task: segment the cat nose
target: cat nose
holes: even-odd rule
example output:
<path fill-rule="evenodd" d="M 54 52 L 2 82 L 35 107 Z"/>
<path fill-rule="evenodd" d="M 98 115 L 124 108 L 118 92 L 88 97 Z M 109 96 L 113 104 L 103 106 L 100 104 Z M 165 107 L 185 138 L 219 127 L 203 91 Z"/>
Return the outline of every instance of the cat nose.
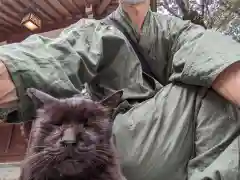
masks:
<path fill-rule="evenodd" d="M 69 128 L 64 131 L 64 132 L 61 140 L 60 143 L 65 146 L 70 145 L 76 145 L 76 136 L 75 132 L 73 128 Z"/>

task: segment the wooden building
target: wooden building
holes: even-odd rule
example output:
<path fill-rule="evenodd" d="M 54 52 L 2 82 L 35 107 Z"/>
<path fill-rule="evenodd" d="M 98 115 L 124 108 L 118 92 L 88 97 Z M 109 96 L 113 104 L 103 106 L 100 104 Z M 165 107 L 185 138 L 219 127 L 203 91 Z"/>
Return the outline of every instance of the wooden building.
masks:
<path fill-rule="evenodd" d="M 113 11 L 118 6 L 118 0 L 0 0 L 0 42 L 4 41 L 8 43 L 17 42 L 22 40 L 28 36 L 33 33 L 38 33 L 50 31 L 52 30 L 66 27 L 84 17 L 92 17 L 98 19 Z M 25 15 L 30 14 L 28 13 L 32 13 L 38 17 L 41 21 L 41 28 L 38 29 L 32 32 L 25 28 L 21 23 Z"/>

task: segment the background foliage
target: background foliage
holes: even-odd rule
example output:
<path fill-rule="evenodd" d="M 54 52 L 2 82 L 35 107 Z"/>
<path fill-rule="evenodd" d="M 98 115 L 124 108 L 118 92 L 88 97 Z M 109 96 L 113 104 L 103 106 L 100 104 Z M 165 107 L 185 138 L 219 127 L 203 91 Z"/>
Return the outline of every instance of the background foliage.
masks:
<path fill-rule="evenodd" d="M 240 43 L 240 0 L 158 0 L 158 12 L 166 14 L 170 14 L 185 20 L 190 20 L 194 23 L 202 26 L 208 29 L 215 29 L 225 34 L 230 35 L 236 40 Z"/>

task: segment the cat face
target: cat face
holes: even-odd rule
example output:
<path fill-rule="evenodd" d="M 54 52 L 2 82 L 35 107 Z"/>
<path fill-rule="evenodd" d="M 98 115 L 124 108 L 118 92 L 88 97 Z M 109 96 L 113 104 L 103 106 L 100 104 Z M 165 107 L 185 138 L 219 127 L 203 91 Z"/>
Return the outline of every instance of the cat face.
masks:
<path fill-rule="evenodd" d="M 27 180 L 28 179 L 70 179 L 89 179 L 86 177 L 95 176 L 108 166 L 113 163 L 114 154 L 113 149 L 113 145 L 111 141 L 111 137 L 112 121 L 109 112 L 109 106 L 117 105 L 119 103 L 122 93 L 119 91 L 112 96 L 106 99 L 101 102 L 97 102 L 83 97 L 76 97 L 64 99 L 56 99 L 42 92 L 32 88 L 28 93 L 44 102 L 42 108 L 38 110 L 37 117 L 32 126 L 32 130 L 30 134 L 27 156 L 24 161 L 22 167 L 21 179 Z"/>

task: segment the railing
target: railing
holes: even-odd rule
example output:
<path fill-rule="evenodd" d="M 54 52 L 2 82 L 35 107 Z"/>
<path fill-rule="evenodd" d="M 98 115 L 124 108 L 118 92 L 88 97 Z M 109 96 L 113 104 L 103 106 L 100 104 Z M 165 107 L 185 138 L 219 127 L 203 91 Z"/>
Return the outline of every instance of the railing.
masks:
<path fill-rule="evenodd" d="M 26 150 L 27 145 L 25 140 L 21 133 L 20 128 L 20 124 L 9 124 L 1 123 L 0 126 L 0 163 L 17 162 L 23 160 Z"/>

